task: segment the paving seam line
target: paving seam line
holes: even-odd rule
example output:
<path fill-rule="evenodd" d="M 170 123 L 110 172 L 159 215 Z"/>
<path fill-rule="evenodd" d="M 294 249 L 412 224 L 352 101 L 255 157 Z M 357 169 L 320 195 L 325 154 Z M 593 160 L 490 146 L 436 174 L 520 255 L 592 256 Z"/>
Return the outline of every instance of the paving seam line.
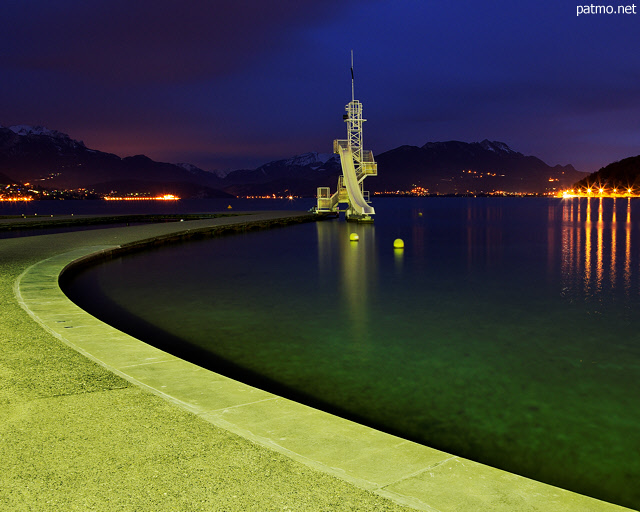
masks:
<path fill-rule="evenodd" d="M 29 314 L 34 321 L 40 325 L 43 329 L 68 346 L 111 372 L 130 382 L 155 394 L 160 396 L 169 401 L 177 404 L 183 408 L 194 413 L 198 411 L 185 402 L 183 402 L 167 394 L 136 379 L 122 371 L 107 364 L 84 349 L 71 341 L 48 325 L 37 314 L 32 311 L 23 299 L 20 289 L 20 284 L 22 279 L 32 268 L 57 256 L 55 256 L 33 265 L 26 269 L 16 280 L 14 284 L 14 292 L 18 300 L 19 305 Z M 84 314 L 89 315 L 85 311 Z"/>

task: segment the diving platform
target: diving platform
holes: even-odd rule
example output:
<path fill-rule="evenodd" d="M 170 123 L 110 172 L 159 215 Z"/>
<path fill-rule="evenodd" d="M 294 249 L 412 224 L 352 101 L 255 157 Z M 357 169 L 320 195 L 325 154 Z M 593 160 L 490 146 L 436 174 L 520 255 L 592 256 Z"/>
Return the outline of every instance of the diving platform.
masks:
<path fill-rule="evenodd" d="M 352 79 L 352 100 L 346 105 L 343 119 L 347 125 L 347 139 L 338 139 L 333 141 L 333 152 L 340 156 L 342 175 L 339 177 L 337 191 L 332 194 L 330 187 L 317 187 L 317 204 L 315 209 L 316 213 L 338 213 L 345 210 L 345 217 L 347 221 L 365 222 L 372 222 L 375 209 L 371 206 L 369 193 L 363 189 L 364 178 L 377 175 L 377 165 L 371 151 L 363 149 L 362 138 L 362 127 L 365 120 L 362 116 L 362 105 L 354 96 L 353 73 L 353 52 L 352 55 L 351 69 Z M 346 208 L 341 211 L 340 204 L 346 204 Z"/>

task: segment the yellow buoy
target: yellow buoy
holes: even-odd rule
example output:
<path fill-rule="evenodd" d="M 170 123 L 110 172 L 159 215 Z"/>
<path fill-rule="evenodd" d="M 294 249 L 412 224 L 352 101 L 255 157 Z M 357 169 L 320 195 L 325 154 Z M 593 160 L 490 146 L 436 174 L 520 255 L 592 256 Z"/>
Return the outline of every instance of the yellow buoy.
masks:
<path fill-rule="evenodd" d="M 229 209 L 232 209 L 232 206 L 230 205 L 229 204 L 227 208 Z"/>
<path fill-rule="evenodd" d="M 356 233 L 351 233 L 350 236 L 350 241 L 359 241 L 359 235 Z"/>
<path fill-rule="evenodd" d="M 418 212 L 418 216 L 421 217 L 423 216 L 423 213 L 422 212 Z"/>
<path fill-rule="evenodd" d="M 404 241 L 401 239 L 395 239 L 393 245 L 395 249 L 403 249 L 404 247 Z"/>

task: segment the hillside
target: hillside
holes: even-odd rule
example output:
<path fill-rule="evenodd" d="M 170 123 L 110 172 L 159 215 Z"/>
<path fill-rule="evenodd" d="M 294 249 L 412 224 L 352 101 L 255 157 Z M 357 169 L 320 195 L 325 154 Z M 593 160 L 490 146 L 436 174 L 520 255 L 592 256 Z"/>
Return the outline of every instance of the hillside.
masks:
<path fill-rule="evenodd" d="M 4 186 L 12 184 L 18 184 L 17 180 L 15 180 L 11 178 L 0 172 L 0 186 Z"/>
<path fill-rule="evenodd" d="M 583 189 L 592 188 L 597 188 L 618 189 L 625 190 L 631 188 L 636 190 L 640 189 L 640 155 L 614 162 L 604 167 L 573 184 L 573 188 Z"/>
<path fill-rule="evenodd" d="M 269 162 L 253 170 L 239 170 L 231 172 L 220 181 L 220 188 L 235 195 L 244 196 L 255 196 L 275 194 L 283 196 L 291 194 L 301 196 L 315 196 L 317 187 L 330 185 L 335 188 L 341 171 L 338 155 L 310 152 L 287 159 Z"/>
<path fill-rule="evenodd" d="M 438 142 L 429 142 L 421 147 L 413 146 L 403 146 L 381 154 L 377 157 L 379 172 L 379 176 L 366 185 L 373 191 L 407 190 L 419 185 L 433 193 L 445 194 L 490 193 L 498 191 L 540 193 L 550 192 L 564 187 L 585 176 L 570 165 L 551 167 L 537 157 L 524 155 L 513 150 L 503 142 L 485 140 L 481 142 L 467 143 L 458 141 Z"/>

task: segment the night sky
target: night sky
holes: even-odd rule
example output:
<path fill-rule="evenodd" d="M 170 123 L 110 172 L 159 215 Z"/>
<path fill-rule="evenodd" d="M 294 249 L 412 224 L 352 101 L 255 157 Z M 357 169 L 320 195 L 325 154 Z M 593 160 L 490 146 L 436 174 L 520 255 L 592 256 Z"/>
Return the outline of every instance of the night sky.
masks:
<path fill-rule="evenodd" d="M 551 165 L 572 163 L 578 170 L 593 171 L 610 162 L 640 153 L 640 7 L 635 7 L 636 14 L 577 14 L 577 3 L 564 0 L 454 1 L 402 0 L 392 1 L 304 0 L 286 1 L 152 0 L 3 0 L 0 9 L 0 125 L 33 124 L 59 130 L 85 142 L 88 147 L 127 156 L 142 153 L 160 161 L 192 163 L 208 170 L 248 167 L 310 151 L 331 153 L 332 139 L 345 137 L 344 106 L 350 99 L 350 49 L 355 53 L 356 97 L 363 102 L 365 119 L 364 145 L 378 154 L 403 144 L 421 145 L 428 141 L 460 140 L 470 142 L 486 139 L 504 141 L 517 151 L 538 156 Z"/>

